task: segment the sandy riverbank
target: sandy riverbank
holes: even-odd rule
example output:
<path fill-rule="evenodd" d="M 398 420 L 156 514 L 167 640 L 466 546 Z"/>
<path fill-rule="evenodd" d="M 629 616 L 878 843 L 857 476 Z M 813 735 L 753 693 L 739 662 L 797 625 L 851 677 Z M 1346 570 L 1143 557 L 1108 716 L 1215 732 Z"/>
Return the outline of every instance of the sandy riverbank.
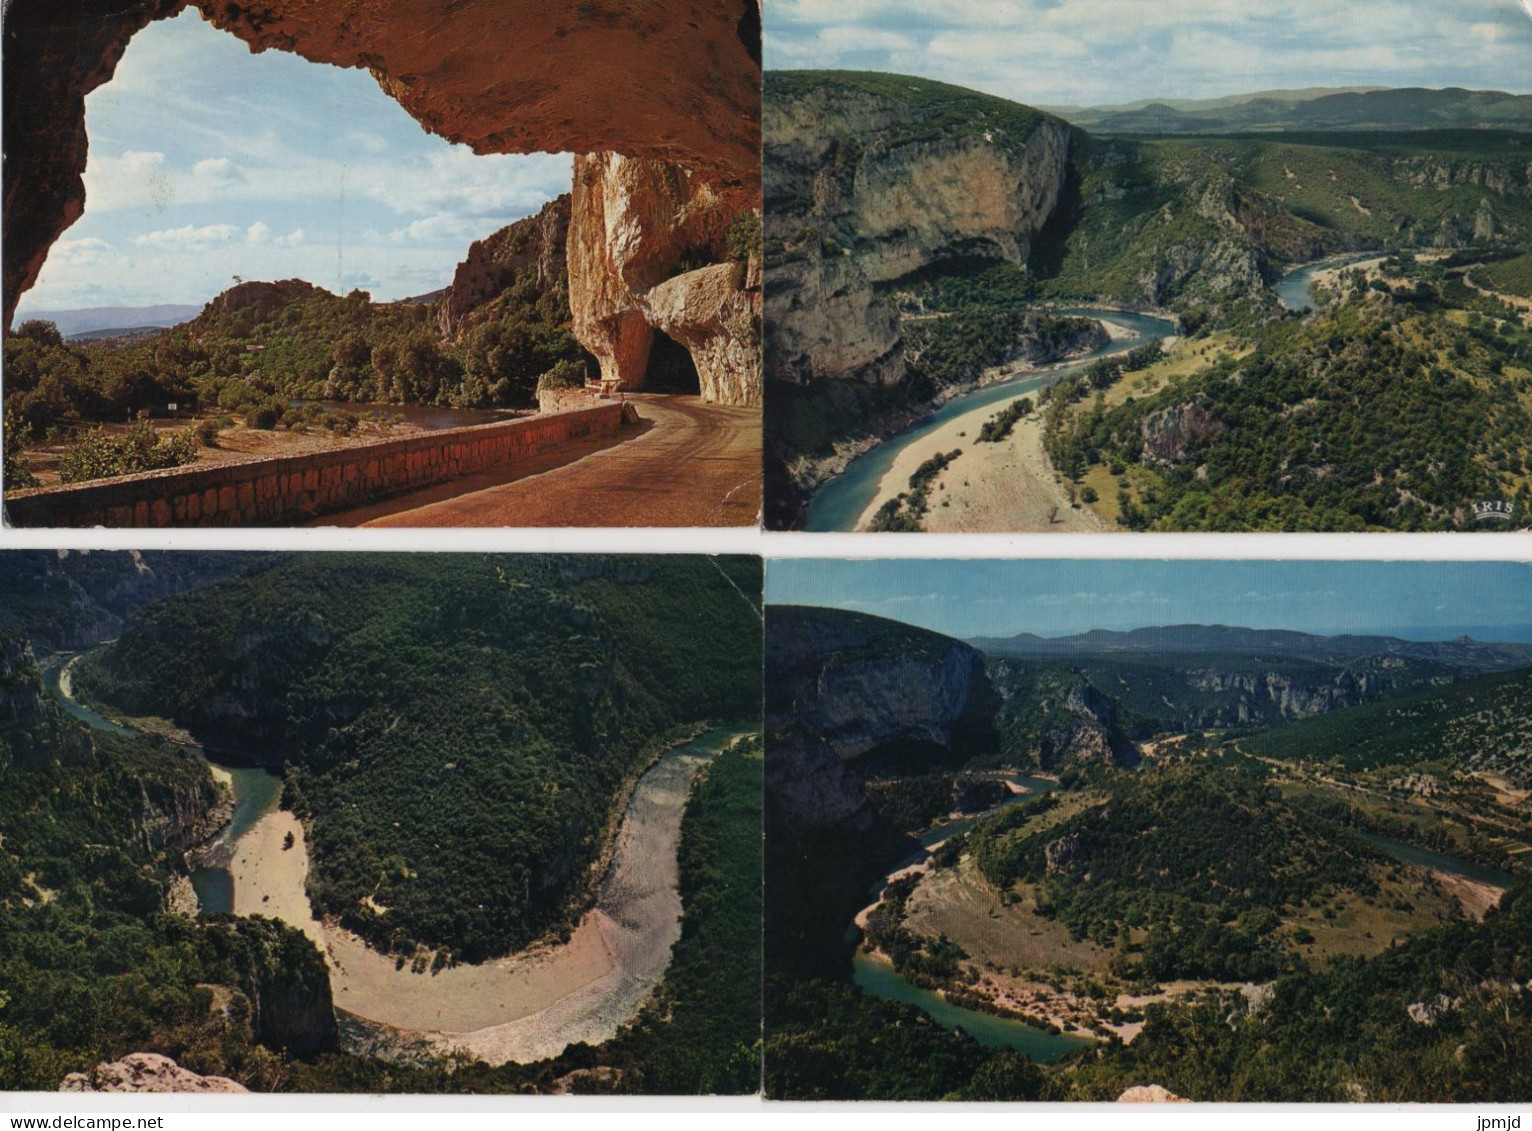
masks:
<path fill-rule="evenodd" d="M 290 811 L 269 812 L 237 842 L 230 862 L 236 914 L 262 914 L 281 919 L 303 930 L 328 956 L 335 1006 L 361 1018 L 421 1037 L 445 1050 L 462 1049 L 492 1064 L 538 1060 L 556 1054 L 573 1041 L 596 1043 L 610 1039 L 660 981 L 680 932 L 677 855 L 682 814 L 693 778 L 725 740 L 708 752 L 672 751 L 640 779 L 619 830 L 612 864 L 594 906 L 567 941 L 474 966 L 463 965 L 420 975 L 368 947 L 359 937 L 313 917 L 304 888 L 308 860 L 302 825 Z M 293 847 L 282 847 L 290 833 Z"/>
<path fill-rule="evenodd" d="M 1043 449 L 1041 413 L 1035 413 L 1016 424 L 1010 437 L 998 443 L 976 443 L 982 425 L 1004 408 L 1005 404 L 983 406 L 954 418 L 902 451 L 880 481 L 876 496 L 857 519 L 856 529 L 865 529 L 883 502 L 908 489 L 909 479 L 922 462 L 937 454 L 959 449 L 963 452 L 932 486 L 924 528 L 930 532 L 1037 531 L 1096 531 L 1110 529 L 1106 521 L 1085 507 L 1073 508 Z"/>

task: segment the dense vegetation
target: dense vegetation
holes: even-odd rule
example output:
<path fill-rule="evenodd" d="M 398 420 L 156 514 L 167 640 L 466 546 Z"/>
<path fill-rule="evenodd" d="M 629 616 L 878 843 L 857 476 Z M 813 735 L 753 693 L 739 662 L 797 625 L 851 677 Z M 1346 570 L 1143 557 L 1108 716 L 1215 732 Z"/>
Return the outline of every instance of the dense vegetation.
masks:
<path fill-rule="evenodd" d="M 357 427 L 356 413 L 323 409 L 316 401 L 524 408 L 535 405 L 538 385 L 583 381 L 588 356 L 571 335 L 566 283 L 542 284 L 535 264 L 524 268 L 501 292 L 478 308 L 460 336 L 443 338 L 435 302 L 374 303 L 364 290 L 337 295 L 299 280 L 240 284 L 216 298 L 191 322 L 153 334 L 66 342 L 52 323 L 29 320 L 4 337 L 7 488 L 31 485 L 22 452 L 28 442 L 76 438 L 65 454 L 63 482 L 186 464 L 238 416 L 249 428 L 303 430 L 319 426 L 342 436 Z M 148 424 L 124 437 L 89 426 L 163 415 L 172 402 L 202 422 L 155 441 Z"/>
<path fill-rule="evenodd" d="M 1532 1095 L 1532 993 L 1525 988 L 1532 969 L 1532 882 L 1522 881 L 1482 923 L 1457 923 L 1408 940 L 1372 959 L 1341 959 L 1325 970 L 1299 970 L 1278 977 L 1270 1000 L 1255 1009 L 1241 995 L 1215 993 L 1195 1003 L 1149 1004 L 1144 1031 L 1132 1043 L 1095 1046 L 1043 1067 L 1008 1049 L 985 1049 L 964 1034 L 945 1031 L 914 1007 L 878 1000 L 834 981 L 770 976 L 767 983 L 766 1088 L 775 1099 L 1029 1099 L 1109 1101 L 1144 1081 L 1158 1082 L 1178 1095 L 1200 1101 L 1508 1102 Z M 1432 1003 L 1433 1023 L 1418 1023 L 1405 1006 Z"/>
<path fill-rule="evenodd" d="M 1314 813 L 1292 807 L 1242 761 L 1213 766 L 1194 765 L 1141 774 L 1116 782 L 1103 805 L 1039 832 L 1004 821 L 970 835 L 970 847 L 985 878 L 1004 892 L 1017 882 L 1035 886 L 1039 915 L 1060 918 L 1074 937 L 1128 950 L 1129 931 L 1144 931 L 1142 969 L 1149 979 L 1261 980 L 1289 967 L 1288 943 L 1279 929 L 1283 909 L 1330 899 L 1343 889 L 1370 896 L 1378 890 L 1370 872 L 1371 850 Z"/>
<path fill-rule="evenodd" d="M 1151 1078 L 1181 1095 L 1200 1100 L 1422 1102 L 1502 1102 L 1523 1100 L 1532 1093 L 1532 991 L 1527 988 L 1532 966 L 1532 881 L 1522 880 L 1481 923 L 1454 924 L 1408 940 L 1371 959 L 1341 959 L 1325 970 L 1296 972 L 1277 979 L 1270 1002 L 1257 1010 L 1221 994 L 1191 1006 L 1148 1006 L 1145 1030 L 1131 1045 L 1106 1048 L 1097 1056 L 1083 1055 L 1062 1074 L 1072 1099 L 1112 1099 L 1126 1086 Z M 1428 1023 L 1411 1015 L 1424 1006 Z"/>
<path fill-rule="evenodd" d="M 160 1050 L 196 1072 L 230 1075 L 254 1087 L 278 1086 L 287 1071 L 283 1048 L 311 1056 L 334 1037 L 327 976 L 320 952 L 299 932 L 264 918 L 200 921 L 165 910 L 189 830 L 177 831 L 176 821 L 207 815 L 217 795 L 205 761 L 168 743 L 96 733 L 93 741 L 42 698 L 35 668 L 24 662 L 7 668 L 0 691 L 13 711 L 52 718 L 52 727 L 30 730 L 22 747 L 13 727 L 0 728 L 0 1089 L 56 1090 L 63 1075 L 131 1051 Z M 321 1021 L 305 1033 L 287 1024 L 311 1006 Z"/>
<path fill-rule="evenodd" d="M 1280 321 L 1253 333 L 1254 352 L 1238 360 L 1228 357 L 1141 399 L 1067 409 L 1079 390 L 1063 385 L 1048 398 L 1047 445 L 1055 467 L 1077 479 L 1094 466 L 1109 466 L 1120 493 L 1122 521 L 1131 528 L 1166 530 L 1436 530 L 1472 527 L 1474 501 L 1507 499 L 1517 510 L 1510 523 L 1525 525 L 1532 500 L 1532 415 L 1524 402 L 1532 383 L 1532 332 L 1474 315 L 1462 323 L 1448 316 L 1441 293 L 1428 286 L 1428 300 L 1403 302 L 1371 292 L 1297 323 Z"/>
<path fill-rule="evenodd" d="M 1499 772 L 1525 787 L 1532 783 L 1532 668 L 1480 677 L 1444 688 L 1425 690 L 1324 715 L 1250 737 L 1244 744 L 1251 753 L 1271 758 L 1328 763 L 1354 771 L 1381 767 L 1438 766 L 1450 769 Z"/>
<path fill-rule="evenodd" d="M 908 76 L 866 71 L 768 71 L 764 77 L 764 99 L 767 105 L 822 92 L 870 96 L 908 111 L 890 124 L 882 139 L 891 148 L 989 132 L 997 146 L 1014 149 L 1022 148 L 1038 124 L 1051 116 L 1016 102 L 953 85 Z M 858 147 L 857 137 L 839 138 L 843 146 Z M 855 165 L 849 155 L 841 161 Z"/>
<path fill-rule="evenodd" d="M 310 824 L 312 903 L 381 948 L 407 956 L 423 945 L 450 959 L 477 961 L 514 949 L 566 924 L 596 875 L 591 870 L 622 808 L 628 786 L 661 748 L 704 720 L 751 717 L 759 703 L 760 565 L 755 559 L 393 555 L 305 555 L 289 557 L 140 612 L 114 645 L 82 664 L 78 684 L 85 694 L 132 714 L 169 716 L 231 760 L 287 768 L 286 803 Z"/>

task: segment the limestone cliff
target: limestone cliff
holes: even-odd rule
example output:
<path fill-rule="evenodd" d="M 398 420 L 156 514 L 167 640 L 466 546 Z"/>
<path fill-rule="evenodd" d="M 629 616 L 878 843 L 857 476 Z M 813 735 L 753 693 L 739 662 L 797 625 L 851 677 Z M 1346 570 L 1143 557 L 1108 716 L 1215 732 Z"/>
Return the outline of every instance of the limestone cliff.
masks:
<path fill-rule="evenodd" d="M 43 686 L 33 654 L 26 640 L 0 628 L 0 776 L 11 769 L 26 770 L 50 764 L 79 765 L 89 761 L 92 750 L 90 739 L 85 730 L 66 718 Z"/>
<path fill-rule="evenodd" d="M 727 404 L 757 405 L 761 397 L 760 333 L 761 291 L 757 259 L 731 261 L 730 230 L 753 205 L 751 198 L 737 191 L 723 192 L 683 167 L 610 153 L 587 154 L 576 158 L 568 252 L 571 309 L 575 335 L 600 361 L 603 376 L 629 389 L 644 388 L 657 330 L 688 349 L 703 399 Z"/>
<path fill-rule="evenodd" d="M 1014 104 L 935 83 L 876 76 L 816 73 L 770 75 L 763 121 L 768 263 L 768 371 L 771 379 L 801 383 L 820 378 L 854 377 L 890 385 L 904 375 L 897 315 L 875 288 L 947 258 L 979 256 L 1025 265 L 1034 239 L 1052 214 L 1065 185 L 1073 131 L 1065 123 Z"/>
<path fill-rule="evenodd" d="M 905 625 L 844 611 L 777 606 L 768 610 L 766 665 L 767 780 L 772 818 L 790 829 L 822 831 L 864 829 L 872 822 L 865 781 L 869 766 L 881 752 L 928 749 L 936 761 L 983 726 L 990 693 L 980 654 L 962 642 Z"/>
<path fill-rule="evenodd" d="M 447 0 L 264 0 L 248 4 L 205 2 L 197 5 L 209 20 L 260 50 L 285 50 L 319 63 L 368 68 L 383 89 L 429 131 L 484 153 L 614 151 L 683 168 L 718 191 L 753 198 L 759 183 L 760 8 L 757 0 L 603 0 L 571 6 L 511 0 L 489 5 Z M 13 0 L 5 12 L 4 131 L 6 137 L 3 286 L 7 327 L 19 296 L 34 283 L 50 245 L 83 211 L 86 152 L 84 96 L 110 79 L 131 37 L 152 21 L 175 16 L 187 0 Z"/>
<path fill-rule="evenodd" d="M 125 618 L 134 609 L 234 571 L 256 566 L 264 555 L 189 551 L 68 551 L 16 550 L 0 555 L 0 591 L 8 598 L 0 603 L 0 625 L 26 636 L 39 653 L 81 650 L 117 636 Z"/>
<path fill-rule="evenodd" d="M 78 1072 L 67 1074 L 58 1091 L 74 1093 L 243 1093 L 248 1090 L 242 1085 L 226 1077 L 211 1075 L 203 1076 L 179 1065 L 169 1057 L 153 1053 L 130 1053 L 115 1061 L 99 1063 L 91 1072 Z"/>
<path fill-rule="evenodd" d="M 455 339 L 475 321 L 474 314 L 508 287 L 524 270 L 535 270 L 538 287 L 541 291 L 558 290 L 567 292 L 566 240 L 570 216 L 570 197 L 566 193 L 549 202 L 537 214 L 523 218 L 474 243 L 456 269 L 453 280 L 441 297 L 438 315 L 439 330 L 444 339 Z"/>

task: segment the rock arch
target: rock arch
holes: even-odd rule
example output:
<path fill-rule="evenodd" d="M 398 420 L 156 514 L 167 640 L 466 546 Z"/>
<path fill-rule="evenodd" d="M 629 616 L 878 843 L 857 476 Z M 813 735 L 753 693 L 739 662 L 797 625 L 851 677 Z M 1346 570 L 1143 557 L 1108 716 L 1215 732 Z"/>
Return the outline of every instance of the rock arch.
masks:
<path fill-rule="evenodd" d="M 67 0 L 10 0 L 4 25 L 4 317 L 9 328 L 17 300 L 36 280 L 50 246 L 84 211 L 85 95 L 110 80 L 131 37 L 148 24 L 195 6 L 208 21 L 246 41 L 253 51 L 280 49 L 320 63 L 369 68 L 381 87 L 428 130 L 480 153 L 573 151 L 601 168 L 647 169 L 647 184 L 686 183 L 694 200 L 706 195 L 712 223 L 760 206 L 760 0 L 588 0 L 577 5 L 531 0 Z M 685 272 L 681 257 L 666 264 L 666 250 L 686 247 L 697 218 L 691 213 L 630 196 L 621 205 L 645 216 L 634 246 L 632 225 L 605 208 L 601 232 L 580 234 L 579 175 L 570 245 L 571 290 L 634 298 L 625 280 L 608 287 L 600 277 L 637 257 L 662 277 L 649 279 L 639 296 Z M 577 336 L 601 359 L 608 376 L 619 376 L 616 341 L 604 326 L 650 319 L 640 302 L 620 309 L 572 294 Z M 668 333 L 697 353 L 718 355 L 718 308 L 704 322 L 667 308 Z M 713 400 L 759 403 L 759 358 L 754 373 L 713 382 Z M 741 276 L 727 306 L 760 308 L 759 286 L 748 288 L 758 268 Z M 699 293 L 699 300 L 720 307 L 720 296 Z M 601 253 L 575 262 L 578 247 Z M 608 253 L 604 239 L 628 241 Z"/>

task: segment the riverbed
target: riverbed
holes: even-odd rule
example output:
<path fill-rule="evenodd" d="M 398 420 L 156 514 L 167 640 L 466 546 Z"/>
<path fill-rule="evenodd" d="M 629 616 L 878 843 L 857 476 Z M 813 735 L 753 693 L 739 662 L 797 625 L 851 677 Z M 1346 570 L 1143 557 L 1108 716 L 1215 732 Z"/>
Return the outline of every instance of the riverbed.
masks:
<path fill-rule="evenodd" d="M 811 498 L 805 521 L 806 531 L 856 531 L 885 490 L 899 485 L 888 479 L 900 458 L 913 446 L 934 438 L 958 420 L 982 410 L 994 409 L 1085 369 L 1097 359 L 1122 352 L 1156 338 L 1167 337 L 1175 332 L 1174 324 L 1165 319 L 1130 312 L 1087 309 L 1063 309 L 1049 313 L 1093 318 L 1118 327 L 1107 345 L 1060 366 L 982 385 L 967 393 L 949 399 L 926 420 L 886 440 L 850 462 L 844 471 L 822 485 Z M 960 428 L 969 433 L 965 443 L 969 448 L 982 420 Z"/>
<path fill-rule="evenodd" d="M 397 1034 L 403 1043 L 422 1040 L 443 1052 L 461 1050 L 492 1064 L 535 1061 L 556 1055 L 573 1042 L 597 1044 L 612 1038 L 635 1014 L 663 976 L 682 928 L 677 853 L 685 805 L 697 773 L 744 731 L 716 728 L 665 752 L 637 781 L 620 824 L 610 863 L 593 905 L 565 942 L 538 946 L 498 960 L 420 974 L 371 948 L 351 932 L 315 918 L 307 896 L 308 855 L 303 825 L 293 813 L 280 809 L 281 780 L 264 770 L 210 765 L 215 777 L 231 789 L 235 806 L 229 824 L 202 850 L 192 878 L 202 911 L 275 917 L 305 932 L 326 956 L 336 1008 Z M 129 736 L 134 732 L 74 700 L 68 670 L 75 657 L 63 657 L 45 669 L 45 684 L 69 714 L 95 728 Z"/>

